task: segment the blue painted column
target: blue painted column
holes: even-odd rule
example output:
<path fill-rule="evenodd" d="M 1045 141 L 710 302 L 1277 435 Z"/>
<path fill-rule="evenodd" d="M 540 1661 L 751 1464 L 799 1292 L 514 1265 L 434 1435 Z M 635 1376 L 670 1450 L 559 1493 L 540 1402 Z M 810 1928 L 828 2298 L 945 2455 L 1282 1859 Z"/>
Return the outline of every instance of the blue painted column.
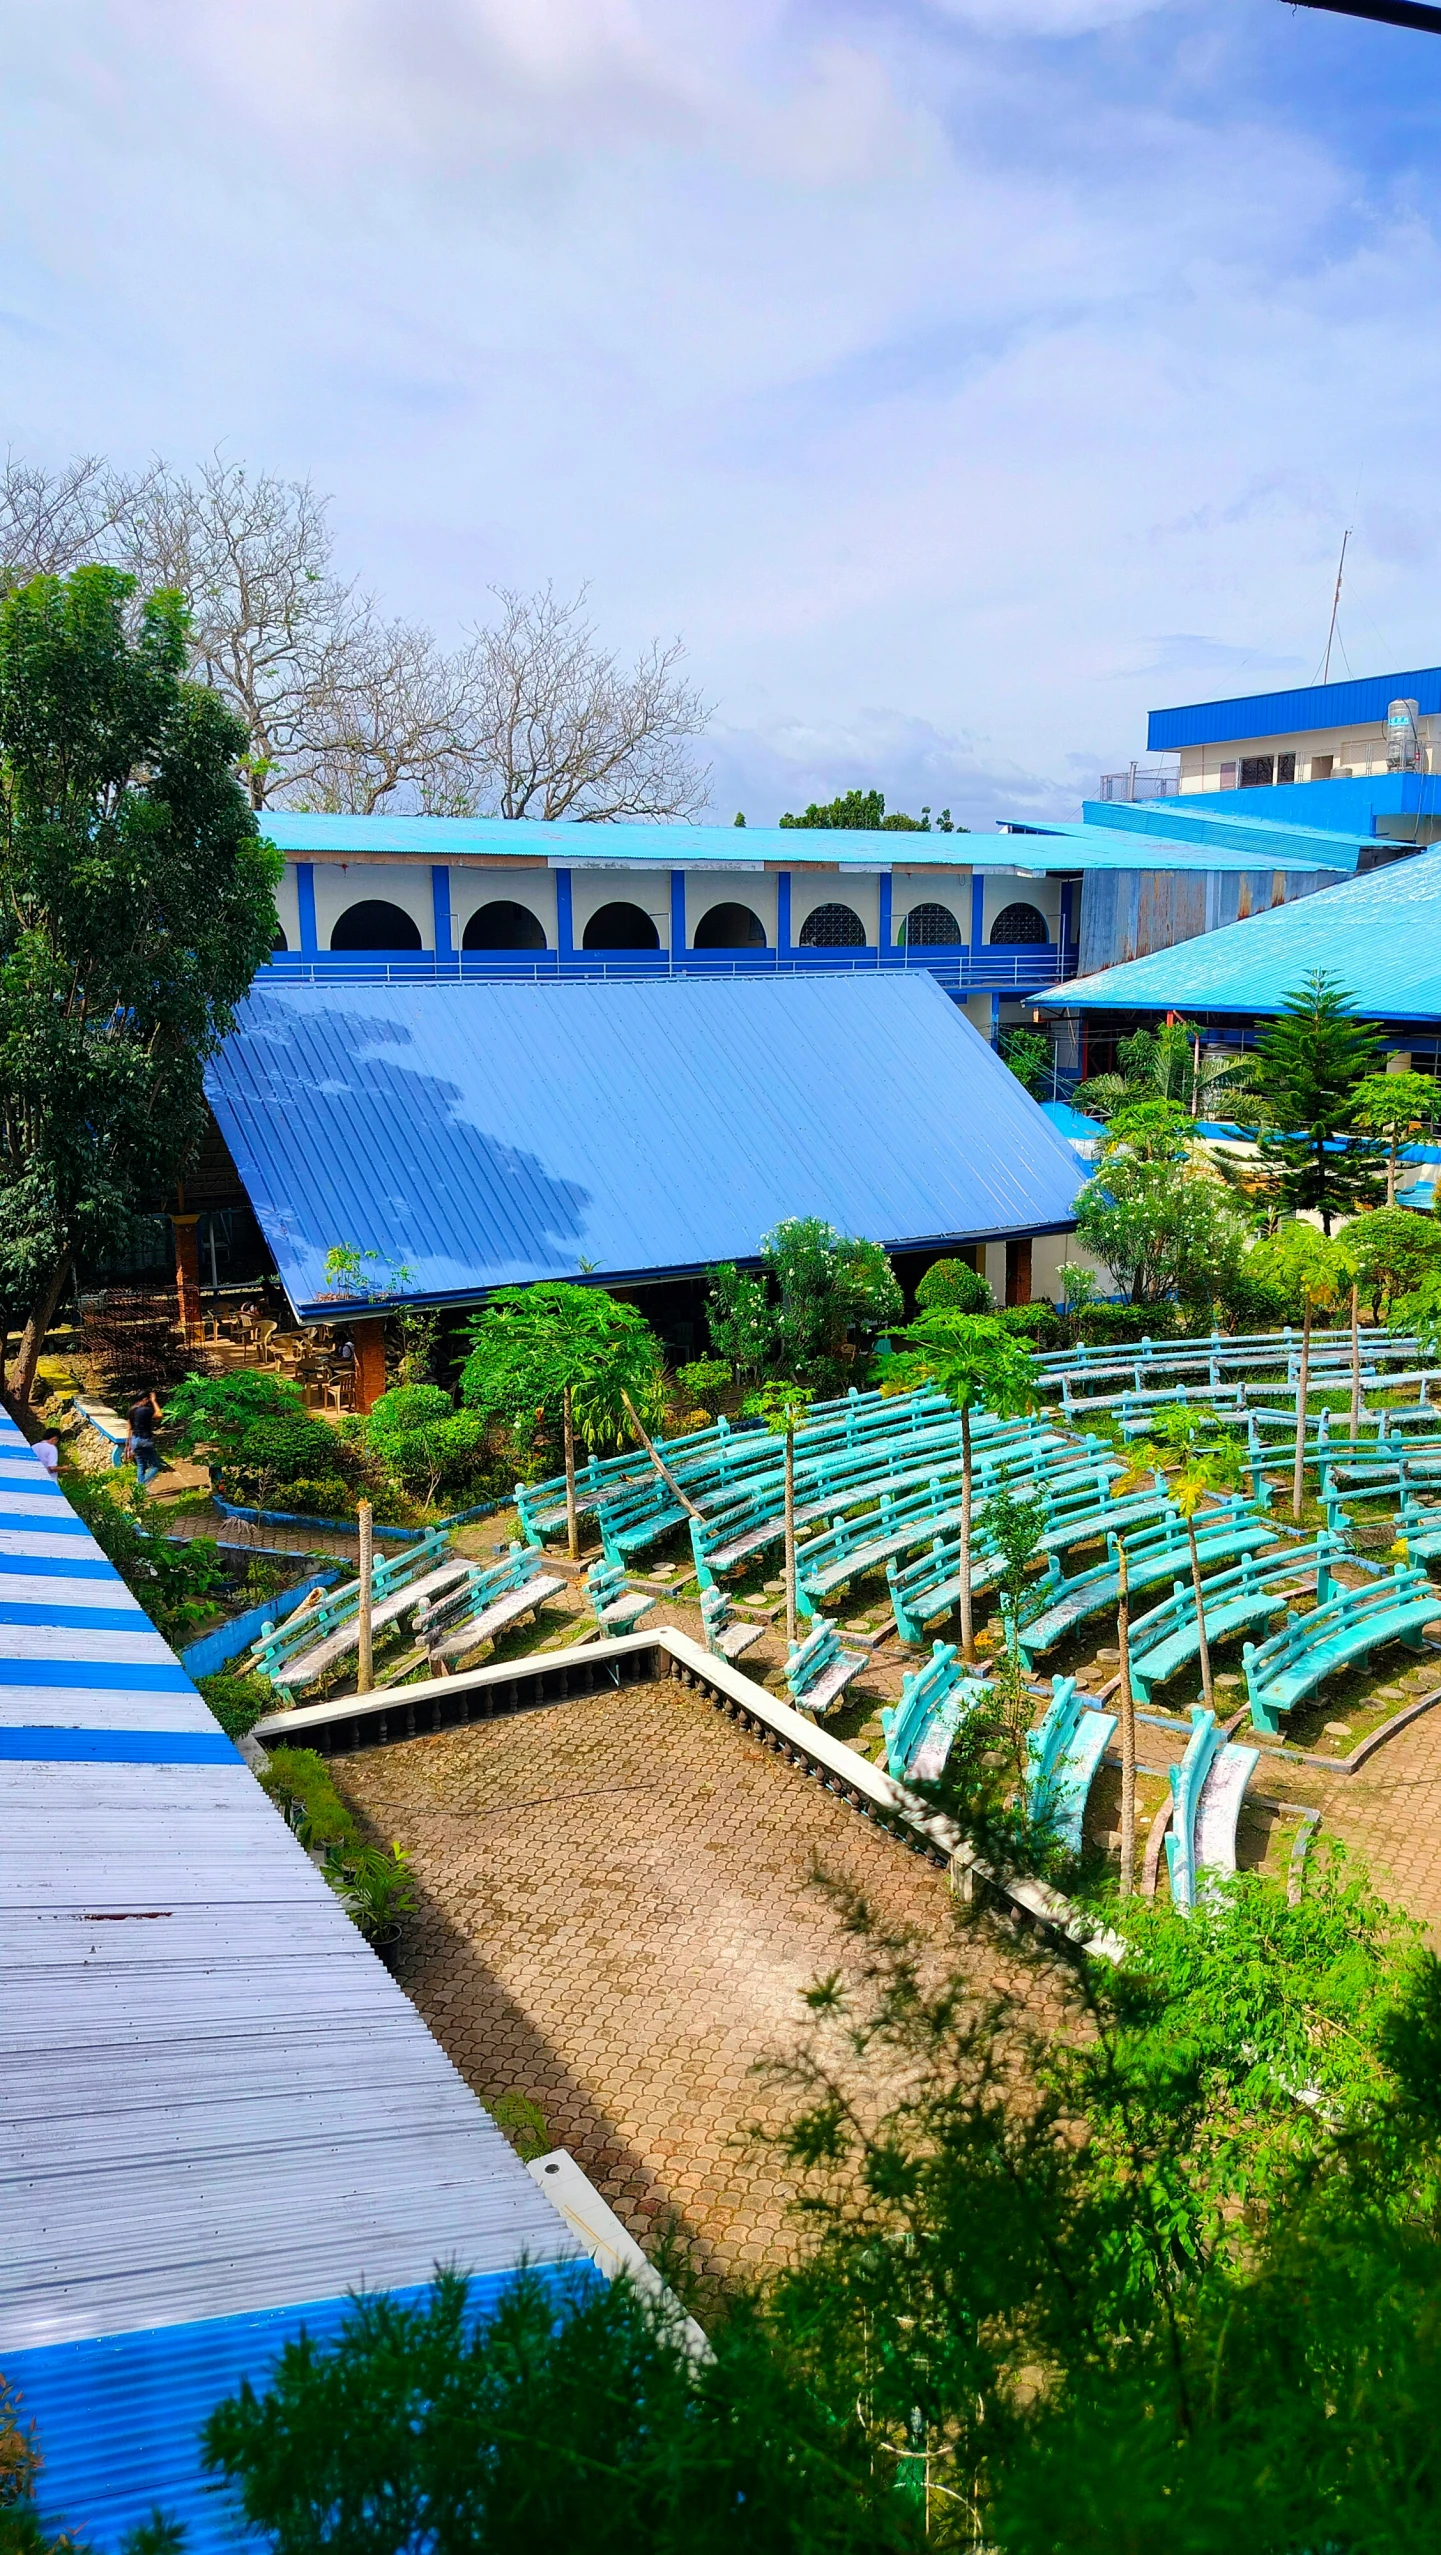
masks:
<path fill-rule="evenodd" d="M 893 878 L 890 871 L 881 874 L 879 883 L 878 962 L 883 964 L 892 951 Z"/>
<path fill-rule="evenodd" d="M 307 862 L 297 862 L 295 868 L 299 913 L 300 945 L 302 953 L 312 955 L 318 953 L 313 865 Z"/>
<path fill-rule="evenodd" d="M 985 883 L 984 874 L 973 872 L 971 890 L 970 943 L 973 956 L 984 947 L 984 903 Z"/>
<path fill-rule="evenodd" d="M 1075 881 L 1063 878 L 1060 888 L 1060 941 L 1063 963 L 1067 953 L 1075 944 L 1074 905 Z"/>
<path fill-rule="evenodd" d="M 1001 995 L 999 991 L 993 990 L 990 997 L 991 1014 L 990 1027 L 990 1043 L 993 1049 L 998 1046 L 999 1030 L 999 1019 L 1001 1003 Z"/>
<path fill-rule="evenodd" d="M 574 957 L 572 885 L 572 874 L 567 868 L 555 871 L 557 922 L 557 945 L 559 957 L 563 962 Z"/>
<path fill-rule="evenodd" d="M 778 957 L 790 957 L 792 949 L 791 926 L 792 873 L 782 872 L 777 874 L 777 907 L 776 940 Z"/>
<path fill-rule="evenodd" d="M 678 959 L 683 962 L 687 944 L 686 891 L 685 871 L 677 869 L 670 872 L 670 964 L 674 973 Z"/>
<path fill-rule="evenodd" d="M 434 945 L 437 958 L 453 956 L 453 948 L 449 870 L 444 864 L 433 864 L 431 870 Z"/>

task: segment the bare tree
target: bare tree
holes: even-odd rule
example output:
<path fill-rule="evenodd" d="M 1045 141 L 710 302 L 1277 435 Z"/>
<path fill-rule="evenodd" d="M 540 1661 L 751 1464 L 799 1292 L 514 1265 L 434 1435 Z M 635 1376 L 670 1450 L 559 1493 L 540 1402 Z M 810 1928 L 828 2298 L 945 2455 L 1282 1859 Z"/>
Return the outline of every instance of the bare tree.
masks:
<path fill-rule="evenodd" d="M 96 455 L 84 455 L 53 471 L 8 455 L 0 479 L 0 588 L 39 574 L 64 574 L 82 562 L 114 558 L 117 531 L 152 485 L 159 467 L 129 477 Z"/>
<path fill-rule="evenodd" d="M 585 591 L 566 603 L 548 586 L 533 598 L 497 588 L 498 623 L 476 633 L 467 669 L 469 761 L 478 799 L 506 818 L 578 819 L 591 822 L 693 816 L 705 802 L 709 776 L 695 761 L 691 742 L 709 714 L 699 695 L 678 676 L 682 644 L 652 642 L 628 672 L 600 649 L 584 613 Z"/>
<path fill-rule="evenodd" d="M 709 712 L 680 674 L 681 644 L 653 642 L 627 671 L 598 645 L 580 593 L 573 601 L 498 589 L 499 618 L 450 655 L 419 625 L 381 621 L 370 600 L 335 574 L 326 501 L 310 483 L 250 472 L 217 454 L 192 477 L 158 463 L 130 476 L 92 455 L 53 471 L 11 458 L 0 478 L 0 588 L 18 576 L 65 572 L 86 559 L 104 559 L 135 574 L 138 595 L 176 587 L 189 604 L 193 671 L 223 694 L 250 732 L 244 770 L 253 806 L 285 805 L 369 814 L 400 801 L 428 812 L 592 821 L 692 817 L 704 803 L 708 778 L 691 747 Z"/>

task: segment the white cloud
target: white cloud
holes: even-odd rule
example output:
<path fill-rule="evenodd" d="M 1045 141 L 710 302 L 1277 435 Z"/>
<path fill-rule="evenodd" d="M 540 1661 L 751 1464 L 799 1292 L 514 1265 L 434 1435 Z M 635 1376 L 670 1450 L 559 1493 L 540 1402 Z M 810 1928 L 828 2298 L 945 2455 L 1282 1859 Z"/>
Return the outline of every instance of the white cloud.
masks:
<path fill-rule="evenodd" d="M 1307 63 L 1320 101 L 1379 31 L 1321 27 L 1303 51 L 1286 13 L 1244 0 L 948 0 L 245 0 L 75 0 L 62 17 L 0 0 L 9 74 L 0 107 L 2 438 L 23 450 L 236 451 L 331 487 L 346 561 L 398 606 L 458 629 L 497 580 L 591 582 L 595 607 L 618 644 L 683 630 L 701 688 L 718 701 L 717 786 L 752 814 L 861 781 L 989 822 L 1007 791 L 1077 794 L 1078 776 L 1141 753 L 1149 705 L 1310 670 L 1323 638 L 1341 526 L 1356 521 L 1343 618 L 1353 659 L 1405 667 L 1439 655 L 1425 563 L 1437 542 L 1430 488 L 1440 353 L 1416 320 L 1441 286 L 1429 139 L 1364 98 L 1346 129 L 1305 111 Z"/>

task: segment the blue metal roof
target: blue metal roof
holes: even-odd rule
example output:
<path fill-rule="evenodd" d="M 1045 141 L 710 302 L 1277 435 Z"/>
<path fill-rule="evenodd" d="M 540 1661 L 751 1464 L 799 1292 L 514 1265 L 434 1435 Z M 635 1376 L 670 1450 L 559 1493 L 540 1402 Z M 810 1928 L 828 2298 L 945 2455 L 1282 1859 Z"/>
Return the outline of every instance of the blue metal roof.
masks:
<path fill-rule="evenodd" d="M 1130 803 L 1085 802 L 1080 822 L 1017 821 L 1010 839 L 1019 847 L 1052 837 L 1073 847 L 1068 856 L 1077 870 L 1168 870 L 1215 873 L 1280 870 L 1341 875 L 1354 871 L 1361 845 L 1371 839 L 1369 822 L 1356 832 L 1324 830 L 1253 815 L 1214 814 L 1208 807 L 1190 811 L 1182 801 Z"/>
<path fill-rule="evenodd" d="M 900 1247 L 1066 1227 L 1077 1183 L 1074 1158 L 1019 1083 L 929 976 L 642 983 L 293 988 L 255 993 L 208 1079 L 212 1104 L 297 1312 L 326 1319 L 324 1256 L 334 1244 L 356 1245 L 414 1273 L 403 1291 L 411 1301 L 469 1301 L 502 1284 L 584 1274 L 613 1279 L 702 1269 L 720 1260 L 754 1258 L 763 1235 L 785 1216 L 820 1215 L 844 1230 Z"/>
<path fill-rule="evenodd" d="M 1307 974 L 1321 967 L 1340 979 L 1364 1016 L 1380 1020 L 1441 1021 L 1441 850 L 1418 855 L 1143 958 L 1082 978 L 1037 999 L 1049 1008 L 1162 1009 L 1249 1015 L 1273 1013 Z"/>
<path fill-rule="evenodd" d="M 358 2285 L 419 2293 L 441 2259 L 475 2271 L 479 2300 L 494 2296 L 523 2255 L 558 2268 L 578 2258 L 569 2232 L 356 1928 L 13 1423 L 0 1416 L 0 1953 L 6 1984 L 0 2015 L 0 2362 L 38 2436 L 42 2517 L 106 2554 L 157 2505 L 184 2521 L 191 2555 L 236 2548 L 227 2502 L 198 2472 L 198 2430 L 212 2407 L 299 2331 L 333 2333 Z"/>
<path fill-rule="evenodd" d="M 1391 699 L 1416 699 L 1420 715 L 1441 711 L 1441 666 L 1151 711 L 1148 723 L 1148 750 L 1173 751 L 1183 747 L 1385 722 Z"/>
<path fill-rule="evenodd" d="M 994 836 L 935 832 L 851 832 L 820 829 L 627 823 L 603 824 L 391 815 L 357 816 L 266 810 L 262 814 L 263 831 L 278 848 L 292 855 L 337 861 L 359 852 L 438 863 L 467 856 L 560 868 L 589 867 L 799 869 L 808 864 L 868 871 L 1006 865 L 1008 857 Z"/>

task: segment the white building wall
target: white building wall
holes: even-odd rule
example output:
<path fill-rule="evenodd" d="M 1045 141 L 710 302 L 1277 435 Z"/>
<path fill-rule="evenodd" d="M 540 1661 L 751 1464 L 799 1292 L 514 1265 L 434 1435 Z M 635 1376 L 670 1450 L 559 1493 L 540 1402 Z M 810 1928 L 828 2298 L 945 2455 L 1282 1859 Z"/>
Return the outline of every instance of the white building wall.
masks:
<path fill-rule="evenodd" d="M 408 864 L 352 863 L 315 863 L 314 874 L 317 942 L 322 952 L 330 947 L 332 930 L 346 909 L 363 901 L 382 900 L 400 908 L 417 924 L 423 949 L 434 948 L 434 916 L 430 865 L 412 862 Z"/>
<path fill-rule="evenodd" d="M 586 924 L 606 905 L 619 902 L 635 905 L 652 918 L 662 951 L 670 947 L 670 871 L 646 871 L 617 869 L 608 871 L 572 870 L 573 940 L 577 952 L 583 948 Z"/>
<path fill-rule="evenodd" d="M 276 891 L 276 908 L 278 921 L 285 934 L 287 949 L 292 952 L 298 951 L 300 946 L 299 902 L 294 864 L 287 861 Z"/>
<path fill-rule="evenodd" d="M 868 945 L 876 946 L 879 930 L 879 874 L 873 873 L 820 874 L 798 871 L 793 874 L 791 920 L 792 942 L 799 946 L 803 926 L 809 915 L 825 904 L 848 905 L 861 920 Z"/>
<path fill-rule="evenodd" d="M 711 908 L 725 904 L 742 904 L 755 913 L 765 932 L 767 947 L 774 949 L 777 938 L 778 877 L 775 872 L 685 871 L 686 944 L 693 947 L 697 926 Z"/>
<path fill-rule="evenodd" d="M 1232 769 L 1238 786 L 1242 759 L 1295 755 L 1295 781 L 1374 775 L 1388 770 L 1385 723 L 1378 722 L 1356 727 L 1319 730 L 1186 747 L 1179 750 L 1181 795 L 1233 786 L 1224 774 Z M 1441 741 L 1436 720 L 1422 716 L 1418 721 L 1422 768 L 1429 771 L 1441 770 Z"/>
<path fill-rule="evenodd" d="M 547 949 L 554 950 L 557 945 L 557 905 L 555 876 L 550 870 L 530 869 L 510 872 L 451 867 L 449 874 L 452 938 L 455 949 L 461 948 L 466 924 L 482 907 L 502 901 L 516 903 L 534 915 L 544 931 Z"/>
<path fill-rule="evenodd" d="M 1052 875 L 1030 878 L 1002 872 L 988 872 L 984 880 L 984 939 L 988 946 L 992 927 L 1000 912 L 1012 904 L 1029 904 L 1038 909 L 1047 923 L 1048 937 L 1053 943 L 1058 937 L 1060 906 L 1060 880 Z"/>

